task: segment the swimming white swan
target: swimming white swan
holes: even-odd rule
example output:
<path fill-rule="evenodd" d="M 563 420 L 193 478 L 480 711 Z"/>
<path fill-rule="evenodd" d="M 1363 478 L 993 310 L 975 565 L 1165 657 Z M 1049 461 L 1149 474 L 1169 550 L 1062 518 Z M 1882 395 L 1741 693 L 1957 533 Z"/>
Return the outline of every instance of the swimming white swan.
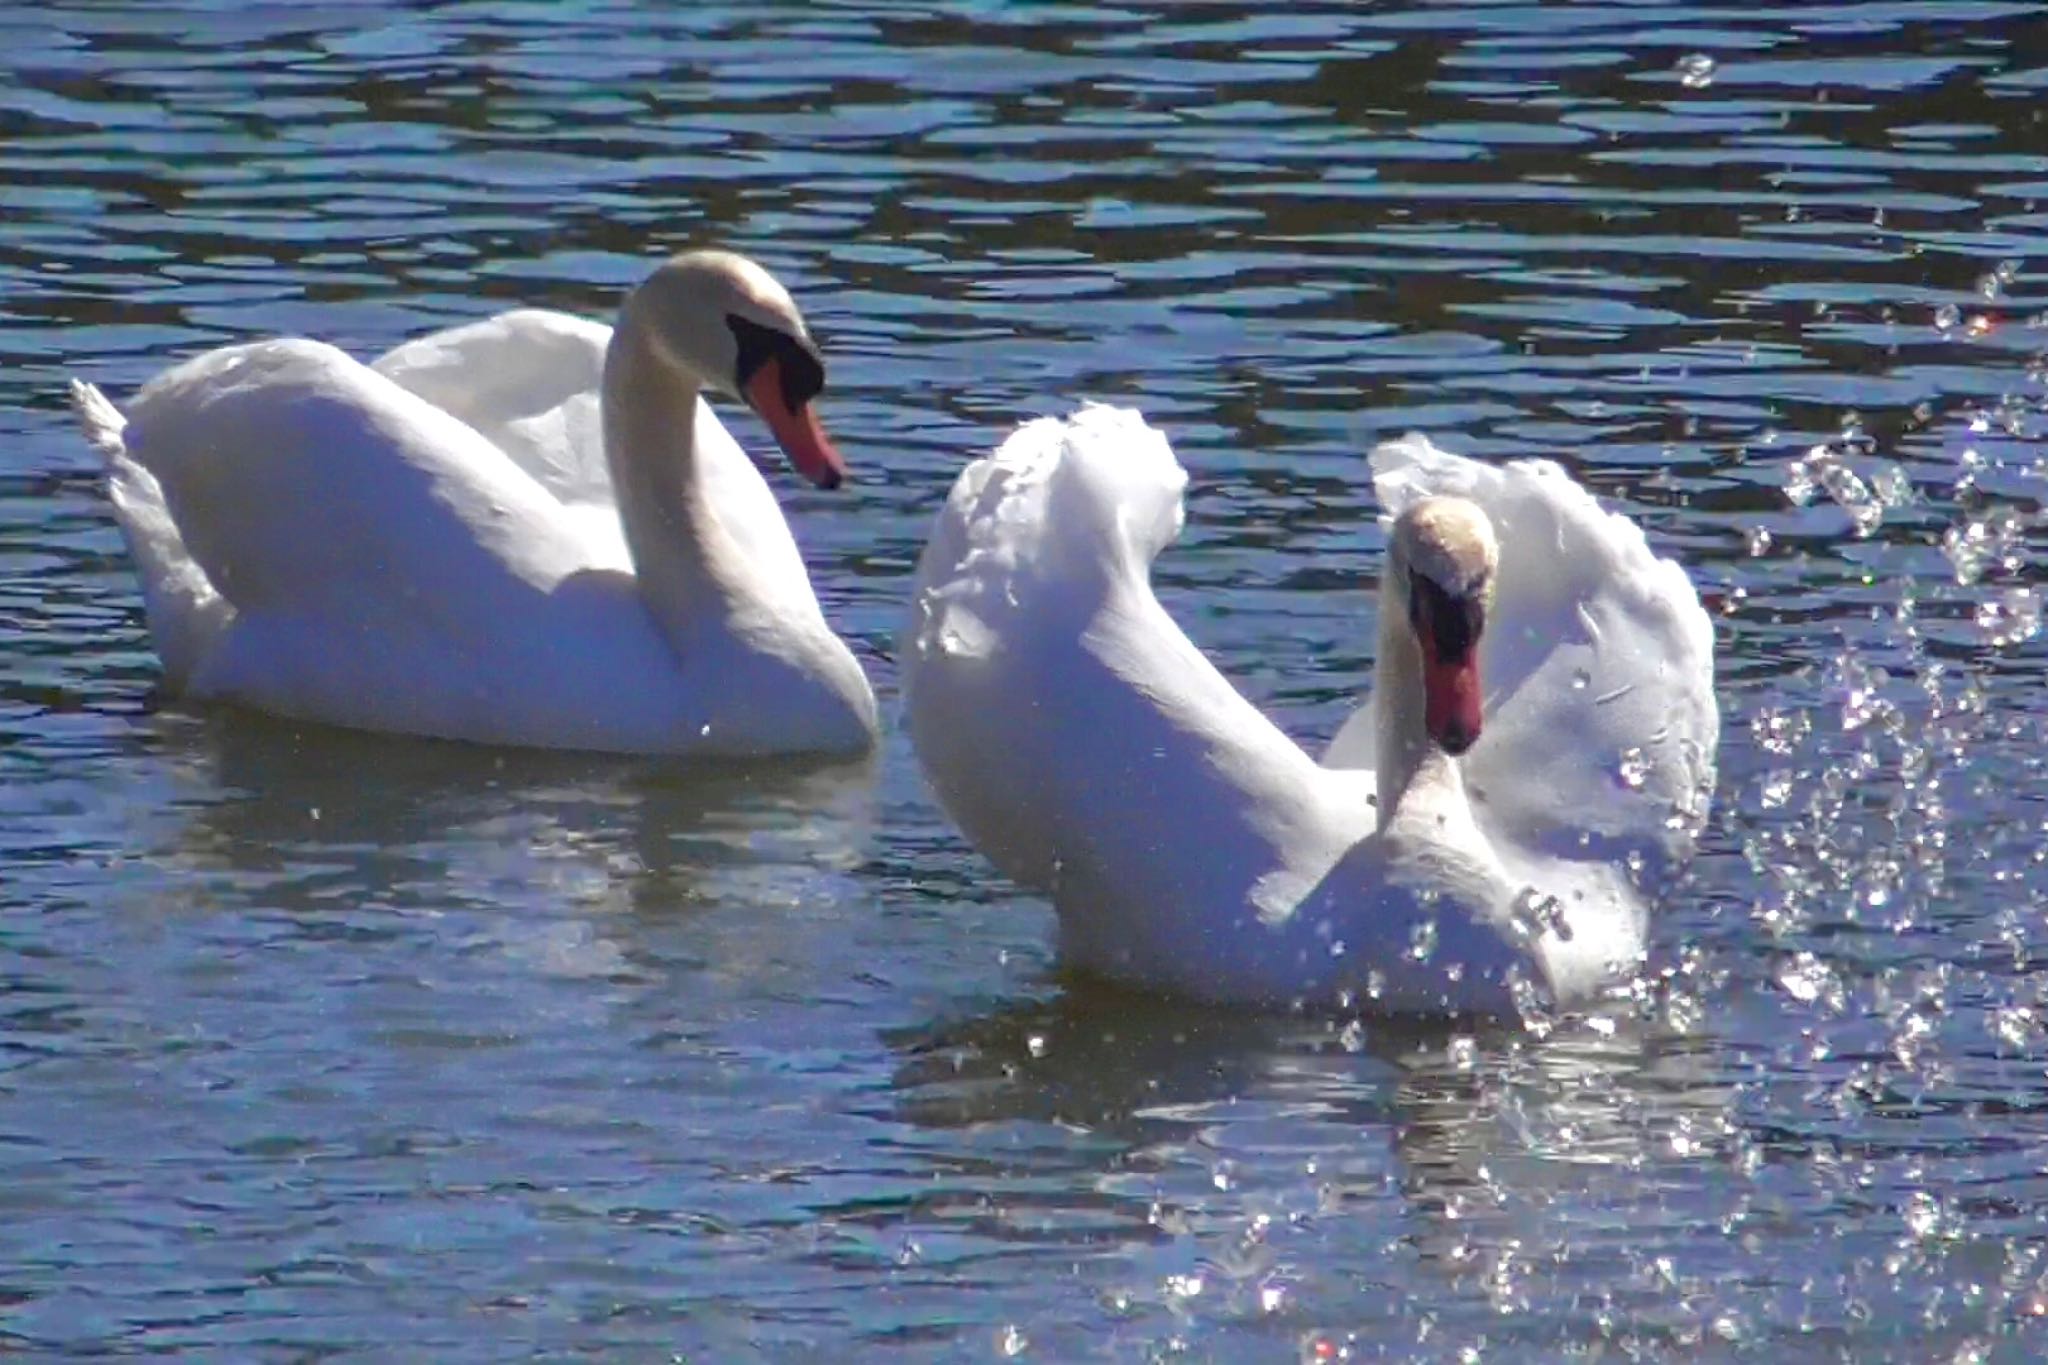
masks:
<path fill-rule="evenodd" d="M 1373 453 L 1376 487 L 1391 520 L 1373 698 L 1319 765 L 1245 700 L 1182 633 L 1152 594 L 1149 564 L 1180 529 L 1185 476 L 1163 438 L 1133 412 L 1091 406 L 1069 420 L 1035 420 L 960 475 L 919 564 L 903 654 L 907 723 L 921 763 L 944 808 L 1001 871 L 1054 900 L 1065 960 L 1090 972 L 1197 998 L 1259 1004 L 1344 1001 L 1391 1012 L 1513 1012 L 1529 989 L 1562 1004 L 1582 1000 L 1634 966 L 1644 950 L 1646 897 L 1688 852 L 1712 791 L 1717 734 L 1710 625 L 1685 574 L 1548 461 L 1485 467 L 1409 437 Z"/>
<path fill-rule="evenodd" d="M 809 480 L 833 488 L 844 471 L 810 404 L 824 382 L 819 355 L 789 294 L 759 266 L 732 253 L 699 250 L 666 261 L 627 297 L 614 328 L 551 312 L 524 309 L 406 343 L 367 367 L 322 342 L 289 338 L 221 348 L 175 367 L 141 389 L 125 418 L 94 386 L 73 381 L 72 396 L 89 440 L 106 456 L 115 511 L 140 573 L 151 632 L 172 690 L 339 725 L 492 743 L 632 752 L 744 755 L 864 750 L 877 735 L 875 700 L 860 665 L 825 621 L 784 518 L 764 480 L 699 396 L 704 389 L 746 399 Z"/>

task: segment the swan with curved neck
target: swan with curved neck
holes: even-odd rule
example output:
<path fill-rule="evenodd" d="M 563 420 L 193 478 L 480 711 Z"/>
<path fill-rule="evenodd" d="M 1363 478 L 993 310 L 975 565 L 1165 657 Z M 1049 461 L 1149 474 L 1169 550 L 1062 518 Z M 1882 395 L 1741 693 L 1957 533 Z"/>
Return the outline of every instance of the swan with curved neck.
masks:
<path fill-rule="evenodd" d="M 140 569 L 151 630 L 171 686 L 187 695 L 344 725 L 483 742 L 641 752 L 747 755 L 861 750 L 876 737 L 875 699 L 856 660 L 826 624 L 785 521 L 764 481 L 700 397 L 705 392 L 744 399 L 810 482 L 835 488 L 845 467 L 814 413 L 824 374 L 815 344 L 788 293 L 756 264 L 727 251 L 693 251 L 664 262 L 626 298 L 615 329 L 543 310 L 520 310 L 418 339 L 364 366 L 327 344 L 289 338 L 221 348 L 177 367 L 144 386 L 124 418 L 93 385 L 73 383 L 73 399 L 89 438 L 108 460 L 115 511 Z"/>
<path fill-rule="evenodd" d="M 1373 699 L 1320 765 L 1239 694 L 1168 616 L 1149 586 L 1150 561 L 1179 531 L 1185 476 L 1163 439 L 1135 413 L 1093 406 L 1070 419 L 1033 421 L 960 476 L 920 561 L 903 652 L 906 719 L 921 764 L 942 806 L 1000 871 L 1051 896 L 1068 965 L 1133 984 L 1216 1001 L 1270 1005 L 1347 1002 L 1388 1011 L 1513 1013 L 1532 991 L 1563 1003 L 1583 1000 L 1631 969 L 1643 952 L 1648 897 L 1639 883 L 1682 860 L 1705 809 L 1716 734 L 1709 625 L 1681 569 L 1652 555 L 1631 523 L 1603 511 L 1552 464 L 1483 467 L 1412 440 L 1375 451 L 1376 480 L 1391 515 Z"/>

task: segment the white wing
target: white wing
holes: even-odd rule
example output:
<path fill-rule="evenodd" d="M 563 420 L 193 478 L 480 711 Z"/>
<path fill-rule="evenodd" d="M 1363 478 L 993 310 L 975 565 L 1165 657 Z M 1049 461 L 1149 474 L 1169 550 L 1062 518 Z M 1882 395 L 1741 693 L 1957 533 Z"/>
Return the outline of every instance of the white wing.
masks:
<path fill-rule="evenodd" d="M 1463 762 L 1478 821 L 1510 867 L 1546 858 L 1625 866 L 1636 860 L 1646 877 L 1685 855 L 1707 811 L 1715 768 L 1719 721 L 1714 689 L 1712 625 L 1682 567 L 1651 552 L 1641 531 L 1624 516 L 1608 512 L 1550 461 L 1519 461 L 1496 467 L 1446 453 L 1417 435 L 1378 447 L 1372 458 L 1377 492 L 1389 519 L 1421 496 L 1452 493 L 1476 501 L 1494 521 L 1503 555 L 1480 662 L 1487 695 L 1485 732 Z M 1324 756 L 1328 767 L 1369 767 L 1372 763 L 1369 705 L 1346 723 Z"/>
<path fill-rule="evenodd" d="M 373 361 L 371 369 L 474 428 L 564 503 L 614 504 L 602 440 L 598 392 L 611 328 L 581 318 L 539 309 L 519 309 L 408 341 Z"/>
<path fill-rule="evenodd" d="M 519 309 L 409 341 L 373 361 L 371 369 L 471 426 L 559 499 L 604 566 L 630 571 L 603 442 L 600 391 L 610 326 L 542 309 Z M 694 444 L 704 496 L 762 584 L 778 585 L 794 607 L 815 600 L 799 552 L 770 486 L 706 402 L 699 400 Z"/>

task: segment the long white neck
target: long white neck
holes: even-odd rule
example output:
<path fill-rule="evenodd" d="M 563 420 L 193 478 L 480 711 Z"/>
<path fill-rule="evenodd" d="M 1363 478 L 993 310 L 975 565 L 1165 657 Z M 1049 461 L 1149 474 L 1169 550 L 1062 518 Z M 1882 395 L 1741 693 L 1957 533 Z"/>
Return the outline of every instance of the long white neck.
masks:
<path fill-rule="evenodd" d="M 1419 775 L 1437 765 L 1452 762 L 1427 735 L 1422 650 L 1405 616 L 1405 604 L 1384 590 L 1380 607 L 1373 699 L 1375 711 L 1377 809 L 1382 823 L 1388 820 Z"/>
<path fill-rule="evenodd" d="M 642 598 L 671 641 L 681 643 L 693 626 L 728 618 L 745 588 L 739 553 L 711 505 L 699 476 L 694 440 L 701 383 L 658 356 L 630 301 L 621 315 L 605 357 L 601 402 L 605 450 L 618 508 Z"/>

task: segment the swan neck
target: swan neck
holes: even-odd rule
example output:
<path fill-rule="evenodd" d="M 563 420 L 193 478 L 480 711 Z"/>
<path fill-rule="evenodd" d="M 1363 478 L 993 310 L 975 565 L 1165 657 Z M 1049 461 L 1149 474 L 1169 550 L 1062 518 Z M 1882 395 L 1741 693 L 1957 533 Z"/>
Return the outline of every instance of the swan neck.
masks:
<path fill-rule="evenodd" d="M 1431 738 L 1427 732 L 1422 649 L 1399 602 L 1384 597 L 1380 609 L 1374 699 L 1375 712 L 1377 809 L 1383 822 L 1389 819 L 1417 780 L 1455 763 Z"/>
<path fill-rule="evenodd" d="M 720 555 L 727 539 L 706 498 L 699 475 L 695 437 L 701 380 L 661 357 L 630 303 L 622 313 L 606 353 L 602 382 L 601 408 L 606 457 L 624 533 L 642 597 L 671 638 L 730 605 L 731 578 Z"/>

